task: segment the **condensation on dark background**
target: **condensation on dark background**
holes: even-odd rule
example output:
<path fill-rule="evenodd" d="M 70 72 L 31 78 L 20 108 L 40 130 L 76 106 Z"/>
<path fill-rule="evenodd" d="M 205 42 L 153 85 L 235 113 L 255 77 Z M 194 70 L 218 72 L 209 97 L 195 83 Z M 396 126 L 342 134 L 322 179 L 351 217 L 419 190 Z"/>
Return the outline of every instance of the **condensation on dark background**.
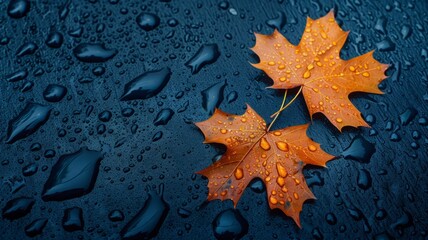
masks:
<path fill-rule="evenodd" d="M 0 96 L 1 156 L 0 175 L 1 239 L 104 239 L 137 238 L 178 239 L 426 239 L 428 234 L 427 199 L 428 53 L 427 37 L 428 5 L 427 1 L 310 0 L 246 1 L 166 1 L 84 0 L 38 1 L 0 1 Z M 252 67 L 248 62 L 257 62 L 258 58 L 250 49 L 255 43 L 254 32 L 269 34 L 276 28 L 294 44 L 298 44 L 307 16 L 317 19 L 331 10 L 335 11 L 337 20 L 343 29 L 352 31 L 341 53 L 342 58 L 349 59 L 374 49 L 376 60 L 392 65 L 386 74 L 390 77 L 379 85 L 385 95 L 352 94 L 351 98 L 372 128 L 349 128 L 340 133 L 322 115 L 314 117 L 308 133 L 326 151 L 339 157 L 324 168 L 307 167 L 305 171 L 307 182 L 318 200 L 306 202 L 301 213 L 302 230 L 298 228 L 292 219 L 269 209 L 263 185 L 259 179 L 248 186 L 235 211 L 231 201 L 205 202 L 207 194 L 207 179 L 193 173 L 210 165 L 225 149 L 221 146 L 203 144 L 203 135 L 192 123 L 207 119 L 216 107 L 230 113 L 243 114 L 247 102 L 266 119 L 278 109 L 284 92 L 266 89 L 272 82 L 264 73 Z M 311 121 L 301 95 L 296 102 L 284 112 L 275 124 L 276 129 Z"/>

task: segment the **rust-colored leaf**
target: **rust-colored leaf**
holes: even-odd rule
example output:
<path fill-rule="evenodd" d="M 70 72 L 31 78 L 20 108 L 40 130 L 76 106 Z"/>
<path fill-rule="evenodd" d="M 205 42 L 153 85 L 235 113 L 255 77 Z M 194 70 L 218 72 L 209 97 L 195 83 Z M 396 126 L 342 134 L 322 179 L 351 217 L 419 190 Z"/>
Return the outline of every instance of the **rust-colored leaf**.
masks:
<path fill-rule="evenodd" d="M 300 226 L 299 214 L 305 200 L 315 198 L 307 185 L 301 170 L 307 164 L 322 166 L 334 157 L 322 151 L 319 145 L 306 136 L 308 125 L 295 126 L 268 132 L 265 121 L 249 106 L 243 115 L 233 115 L 225 113 L 217 109 L 210 119 L 195 124 L 201 129 L 205 136 L 205 143 L 220 143 L 226 146 L 227 150 L 220 160 L 198 173 L 207 177 L 209 181 L 208 185 L 209 191 L 208 200 L 218 199 L 222 200 L 231 199 L 236 206 L 244 190 L 250 181 L 255 178 L 261 178 L 266 186 L 270 208 L 278 208 L 293 219 Z"/>
<path fill-rule="evenodd" d="M 323 17 L 315 20 L 308 17 L 305 30 L 298 46 L 293 45 L 276 30 L 272 35 L 266 35 L 256 34 L 256 44 L 252 49 L 260 58 L 260 63 L 252 64 L 257 68 L 263 70 L 275 83 L 270 87 L 278 89 L 289 89 L 301 86 L 304 97 L 311 116 L 315 113 L 319 112 L 325 115 L 333 125 L 340 130 L 345 126 L 368 126 L 357 109 L 351 102 L 347 96 L 352 92 L 364 92 L 382 94 L 377 85 L 387 77 L 383 74 L 389 65 L 379 63 L 373 56 L 373 51 L 349 60 L 340 59 L 340 51 L 346 40 L 349 32 L 343 31 L 336 22 L 332 11 Z"/>

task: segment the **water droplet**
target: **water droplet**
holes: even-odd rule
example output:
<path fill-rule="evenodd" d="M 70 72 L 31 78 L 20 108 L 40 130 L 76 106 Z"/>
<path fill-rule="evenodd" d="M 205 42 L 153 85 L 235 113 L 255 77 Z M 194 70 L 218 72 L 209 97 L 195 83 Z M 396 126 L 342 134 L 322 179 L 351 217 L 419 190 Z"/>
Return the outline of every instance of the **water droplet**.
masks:
<path fill-rule="evenodd" d="M 24 109 L 20 112 L 18 116 L 9 121 L 7 138 L 6 143 L 13 143 L 18 140 L 26 137 L 32 134 L 45 123 L 48 119 L 50 114 L 51 108 L 50 107 L 35 103 L 28 103 Z"/>
<path fill-rule="evenodd" d="M 49 220 L 45 218 L 41 218 L 35 220 L 25 227 L 25 231 L 26 235 L 30 237 L 34 237 L 41 234 L 48 221 Z"/>
<path fill-rule="evenodd" d="M 418 112 L 416 109 L 412 108 L 407 108 L 404 112 L 400 114 L 399 118 L 402 125 L 405 126 L 407 125 L 414 119 Z"/>
<path fill-rule="evenodd" d="M 271 147 L 269 143 L 266 139 L 266 138 L 263 137 L 260 141 L 260 144 L 259 144 L 262 149 L 266 151 L 268 151 Z"/>
<path fill-rule="evenodd" d="M 238 97 L 238 93 L 235 91 L 233 91 L 229 93 L 227 97 L 227 102 L 230 103 L 234 102 Z"/>
<path fill-rule="evenodd" d="M 160 23 L 160 19 L 157 15 L 150 13 L 142 13 L 137 16 L 136 21 L 139 27 L 146 31 L 150 31 L 155 29 Z"/>
<path fill-rule="evenodd" d="M 171 119 L 174 114 L 174 112 L 173 110 L 169 108 L 164 108 L 166 109 L 162 109 L 157 115 L 153 122 L 155 126 L 164 125 L 166 125 Z"/>
<path fill-rule="evenodd" d="M 213 228 L 214 236 L 218 239 L 239 239 L 243 237 L 248 231 L 248 223 L 246 219 L 240 214 L 239 210 L 233 209 L 229 209 L 219 213 L 214 220 L 212 224 Z"/>
<path fill-rule="evenodd" d="M 4 218 L 12 220 L 20 218 L 28 214 L 31 210 L 33 205 L 34 205 L 35 201 L 33 198 L 23 197 L 18 197 L 7 202 L 5 206 L 2 211 L 3 215 Z"/>
<path fill-rule="evenodd" d="M 191 68 L 192 75 L 198 73 L 201 69 L 203 67 L 208 64 L 214 63 L 218 58 L 220 55 L 217 44 L 207 44 L 202 46 L 201 46 L 194 56 L 188 61 L 185 65 Z"/>
<path fill-rule="evenodd" d="M 161 131 L 159 131 L 155 133 L 152 138 L 152 142 L 155 142 L 161 139 L 163 135 L 163 132 Z"/>
<path fill-rule="evenodd" d="M 412 29 L 408 24 L 407 26 L 406 24 L 402 26 L 401 30 L 401 34 L 403 39 L 407 39 L 412 33 Z"/>
<path fill-rule="evenodd" d="M 24 79 L 28 76 L 28 72 L 25 68 L 24 70 L 20 70 L 10 74 L 6 75 L 5 79 L 9 82 L 16 82 Z"/>
<path fill-rule="evenodd" d="M 108 49 L 102 44 L 84 43 L 80 44 L 74 48 L 73 52 L 76 58 L 79 60 L 83 62 L 93 63 L 104 62 L 114 57 L 118 52 L 117 50 L 112 49 Z"/>
<path fill-rule="evenodd" d="M 219 107 L 219 106 L 223 100 L 223 95 L 224 89 L 227 84 L 225 80 L 224 82 L 220 82 L 209 87 L 201 92 L 202 96 L 202 105 L 205 110 L 211 115 L 214 112 L 215 108 Z"/>
<path fill-rule="evenodd" d="M 278 202 L 277 198 L 273 196 L 270 196 L 269 200 L 271 204 L 276 205 Z"/>
<path fill-rule="evenodd" d="M 188 210 L 184 208 L 178 208 L 177 210 L 177 214 L 181 216 L 183 218 L 187 218 L 191 215 L 191 211 Z"/>
<path fill-rule="evenodd" d="M 125 217 L 124 216 L 123 212 L 119 210 L 114 210 L 109 213 L 108 217 L 110 221 L 115 222 L 123 221 Z"/>
<path fill-rule="evenodd" d="M 285 26 L 286 22 L 286 17 L 284 13 L 279 11 L 277 11 L 277 17 L 266 21 L 266 24 L 271 27 L 280 30 Z"/>
<path fill-rule="evenodd" d="M 366 190 L 371 187 L 372 181 L 370 173 L 366 170 L 364 169 L 360 169 L 358 172 L 357 183 L 358 187 L 359 187 L 364 190 Z"/>
<path fill-rule="evenodd" d="M 277 141 L 279 142 L 276 142 L 276 145 L 279 150 L 287 152 L 289 151 L 289 147 L 287 143 L 281 141 Z"/>
<path fill-rule="evenodd" d="M 105 122 L 111 121 L 110 120 L 112 117 L 112 113 L 110 111 L 106 110 L 107 111 L 101 111 L 103 112 L 99 113 L 98 118 L 100 121 Z"/>
<path fill-rule="evenodd" d="M 310 71 L 305 71 L 303 75 L 303 78 L 307 79 L 307 77 L 308 79 L 311 75 Z"/>
<path fill-rule="evenodd" d="M 45 201 L 60 201 L 77 197 L 87 194 L 93 189 L 98 173 L 99 164 L 102 157 L 100 152 L 82 148 L 75 153 L 63 155 L 59 158 L 55 165 L 53 166 L 49 177 L 43 188 L 42 199 Z"/>
<path fill-rule="evenodd" d="M 163 191 L 164 187 L 162 183 L 159 187 L 159 194 L 149 188 L 147 190 L 149 196 L 141 210 L 133 217 L 131 221 L 127 223 L 123 230 L 121 232 L 122 237 L 125 239 L 147 239 L 152 238 L 157 235 L 157 233 L 159 230 L 169 211 L 169 205 L 164 201 L 163 196 Z"/>
<path fill-rule="evenodd" d="M 63 39 L 64 39 L 62 34 L 58 32 L 50 32 L 45 42 L 48 47 L 53 48 L 60 48 L 63 43 Z"/>
<path fill-rule="evenodd" d="M 67 88 L 61 85 L 55 84 L 49 84 L 43 92 L 43 96 L 46 101 L 51 102 L 58 102 L 62 100 L 63 98 L 67 93 Z"/>
<path fill-rule="evenodd" d="M 83 217 L 83 212 L 81 208 L 79 207 L 71 207 L 73 208 L 69 208 L 65 209 L 64 214 L 62 221 L 62 225 L 65 230 L 70 232 L 80 230 L 82 230 L 84 226 Z"/>
<path fill-rule="evenodd" d="M 336 122 L 341 123 L 343 122 L 343 119 L 341 118 L 336 118 Z"/>
<path fill-rule="evenodd" d="M 23 167 L 22 172 L 23 175 L 27 177 L 28 176 L 34 175 L 37 171 L 38 169 L 38 165 L 35 163 L 31 163 Z"/>
<path fill-rule="evenodd" d="M 376 212 L 375 217 L 377 220 L 382 220 L 386 218 L 387 214 L 387 213 L 384 209 L 380 209 Z"/>
<path fill-rule="evenodd" d="M 317 151 L 317 147 L 314 145 L 309 145 L 308 147 L 309 151 L 313 152 Z"/>
<path fill-rule="evenodd" d="M 294 191 L 293 196 L 297 201 L 299 198 L 299 196 L 297 192 L 295 192 Z"/>
<path fill-rule="evenodd" d="M 285 179 L 282 177 L 277 177 L 277 181 L 276 181 L 279 186 L 282 187 L 285 185 Z"/>
<path fill-rule="evenodd" d="M 325 219 L 327 222 L 327 223 L 331 225 L 335 225 L 337 223 L 337 219 L 335 215 L 332 213 L 327 213 L 325 217 Z"/>
<path fill-rule="evenodd" d="M 237 168 L 234 173 L 234 175 L 236 179 L 237 180 L 238 180 L 242 179 L 244 175 L 243 170 L 242 168 Z"/>
<path fill-rule="evenodd" d="M 375 145 L 371 143 L 361 136 L 357 135 L 352 141 L 348 148 L 345 149 L 342 154 L 345 159 L 350 159 L 365 163 L 369 162 L 371 157 L 375 151 Z"/>
<path fill-rule="evenodd" d="M 395 49 L 395 44 L 388 38 L 384 39 L 383 41 L 376 43 L 376 47 L 377 47 L 379 51 L 383 52 L 388 51 L 394 51 Z"/>
<path fill-rule="evenodd" d="M 34 53 L 35 53 L 38 48 L 38 46 L 33 42 L 28 42 L 19 47 L 16 53 L 17 56 L 20 57 L 33 54 Z"/>
<path fill-rule="evenodd" d="M 386 29 L 387 19 L 383 16 L 381 16 L 377 21 L 375 27 L 373 28 L 383 34 L 386 34 L 386 30 L 384 29 Z"/>
<path fill-rule="evenodd" d="M 285 168 L 286 167 L 283 167 L 281 163 L 277 162 L 276 165 L 277 171 L 279 175 L 280 176 L 284 178 L 286 177 L 288 173 L 287 172 Z"/>
<path fill-rule="evenodd" d="M 146 72 L 127 83 L 124 88 L 124 92 L 120 99 L 122 101 L 134 100 L 141 99 L 145 99 L 150 98 L 156 95 L 165 87 L 169 80 L 171 75 L 171 70 L 168 68 L 163 68 L 159 70 L 150 71 Z"/>
<path fill-rule="evenodd" d="M 27 14 L 30 10 L 30 2 L 27 0 L 11 0 L 8 5 L 7 11 L 8 15 L 12 18 L 17 18 L 15 19 L 21 18 L 27 15 Z"/>

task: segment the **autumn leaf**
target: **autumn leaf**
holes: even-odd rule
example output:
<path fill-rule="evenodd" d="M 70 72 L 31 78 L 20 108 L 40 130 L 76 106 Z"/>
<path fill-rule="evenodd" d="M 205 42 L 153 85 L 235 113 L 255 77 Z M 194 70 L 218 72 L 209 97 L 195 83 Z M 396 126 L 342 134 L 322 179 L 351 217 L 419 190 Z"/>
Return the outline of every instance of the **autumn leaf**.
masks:
<path fill-rule="evenodd" d="M 349 60 L 340 59 L 340 51 L 346 40 L 349 33 L 342 30 L 336 22 L 332 11 L 325 16 L 316 20 L 308 17 L 305 29 L 300 42 L 297 46 L 293 45 L 276 30 L 270 35 L 256 34 L 256 43 L 252 50 L 260 57 L 260 63 L 252 64 L 263 71 L 275 82 L 271 87 L 277 89 L 290 89 L 300 86 L 311 117 L 316 113 L 320 112 L 326 116 L 332 124 L 340 130 L 345 126 L 368 126 L 355 106 L 349 100 L 348 95 L 353 92 L 363 92 L 381 94 L 378 85 L 385 77 L 384 72 L 388 68 L 388 64 L 382 64 L 373 58 L 373 51 Z"/>
<path fill-rule="evenodd" d="M 228 148 L 219 161 L 198 173 L 207 177 L 209 181 L 208 185 L 209 191 L 208 200 L 218 199 L 222 200 L 229 199 L 236 205 L 246 187 L 252 179 L 259 178 L 265 183 L 267 191 L 269 205 L 271 209 L 278 208 L 293 219 L 300 226 L 299 214 L 302 209 L 303 203 L 308 199 L 315 198 L 305 182 L 301 169 L 307 164 L 323 166 L 334 157 L 324 152 L 319 145 L 306 136 L 308 124 L 268 132 L 265 121 L 248 105 L 246 112 L 242 115 L 231 115 L 217 109 L 212 116 L 207 120 L 196 124 L 205 135 L 205 143 L 216 143 L 223 144 Z"/>

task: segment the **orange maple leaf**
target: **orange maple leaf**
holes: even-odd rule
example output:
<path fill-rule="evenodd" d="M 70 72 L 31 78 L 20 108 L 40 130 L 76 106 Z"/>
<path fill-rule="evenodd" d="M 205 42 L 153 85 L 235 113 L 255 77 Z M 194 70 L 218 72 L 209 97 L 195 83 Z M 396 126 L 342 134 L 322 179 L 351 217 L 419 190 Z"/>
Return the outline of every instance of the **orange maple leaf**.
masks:
<path fill-rule="evenodd" d="M 352 104 L 348 97 L 351 92 L 364 92 L 382 94 L 377 85 L 387 77 L 383 74 L 389 65 L 380 63 L 373 58 L 373 51 L 349 60 L 340 59 L 340 51 L 346 40 L 349 33 L 342 30 L 335 20 L 333 10 L 325 16 L 316 20 L 308 17 L 305 30 L 298 46 L 293 45 L 276 30 L 270 35 L 256 34 L 256 43 L 252 50 L 260 57 L 260 63 L 252 65 L 262 70 L 275 82 L 270 88 L 281 89 L 290 89 L 300 86 L 311 117 L 315 113 L 319 112 L 325 115 L 333 125 L 341 131 L 344 126 L 363 126 L 368 127 L 357 108 Z"/>
<path fill-rule="evenodd" d="M 303 203 L 308 199 L 315 199 L 306 183 L 301 169 L 307 164 L 323 166 L 334 157 L 324 152 L 319 145 L 306 136 L 306 132 L 309 124 L 290 127 L 283 129 L 268 132 L 265 121 L 247 104 L 247 111 L 242 115 L 234 115 L 225 113 L 217 109 L 211 117 L 207 120 L 196 124 L 205 135 L 205 143 L 220 143 L 226 146 L 227 150 L 218 162 L 197 173 L 207 177 L 209 181 L 208 185 L 209 191 L 208 200 L 218 199 L 222 200 L 231 199 L 236 206 L 244 190 L 251 180 L 255 178 L 261 178 L 266 186 L 270 209 L 278 208 L 293 219 L 300 226 L 299 214 L 302 209 Z"/>

